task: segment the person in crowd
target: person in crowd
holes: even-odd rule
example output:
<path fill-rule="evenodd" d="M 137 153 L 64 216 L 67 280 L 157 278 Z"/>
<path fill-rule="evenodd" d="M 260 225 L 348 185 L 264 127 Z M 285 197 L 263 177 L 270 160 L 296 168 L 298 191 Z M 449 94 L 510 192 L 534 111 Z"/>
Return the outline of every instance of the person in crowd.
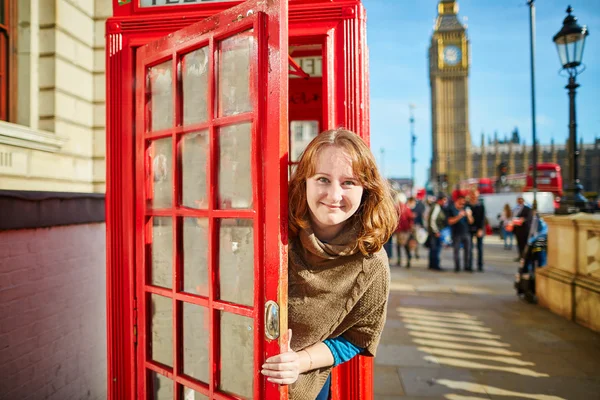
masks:
<path fill-rule="evenodd" d="M 362 139 L 353 132 L 343 129 L 336 129 L 321 133 L 311 141 L 303 153 L 289 184 L 288 320 L 289 328 L 286 339 L 289 344 L 287 351 L 267 359 L 262 366 L 261 372 L 270 383 L 289 385 L 289 398 L 293 400 L 314 399 L 328 399 L 330 395 L 330 374 L 332 367 L 347 361 L 357 355 L 375 356 L 376 351 L 385 322 L 390 280 L 389 261 L 382 247 L 397 227 L 398 215 L 386 181 L 380 175 L 373 155 Z"/>
<path fill-rule="evenodd" d="M 517 195 L 517 205 L 513 211 L 513 228 L 517 243 L 518 251 L 518 256 L 515 261 L 520 261 L 523 256 L 523 252 L 527 243 L 527 237 L 529 232 L 532 214 L 532 208 L 526 204 L 522 194 Z"/>
<path fill-rule="evenodd" d="M 546 266 L 547 234 L 548 230 L 547 225 L 543 219 L 537 213 L 535 209 L 532 212 L 531 222 L 527 240 L 527 244 L 523 256 L 520 261 L 521 265 L 519 269 L 515 283 L 515 287 L 518 295 L 522 295 L 528 302 L 537 303 L 535 279 L 536 273 L 536 268 Z"/>
<path fill-rule="evenodd" d="M 485 235 L 486 221 L 486 213 L 484 204 L 479 201 L 479 191 L 474 190 L 469 193 L 469 207 L 472 211 L 472 215 L 473 221 L 470 225 L 470 229 L 471 242 L 469 258 L 469 269 L 473 269 L 473 239 L 476 239 L 477 251 L 477 269 L 479 272 L 483 272 L 484 259 L 483 254 L 483 239 Z"/>
<path fill-rule="evenodd" d="M 454 260 L 455 272 L 460 272 L 460 248 L 463 247 L 463 256 L 464 260 L 463 265 L 464 270 L 472 272 L 472 268 L 470 268 L 471 240 L 470 229 L 470 225 L 474 223 L 472 211 L 466 204 L 466 199 L 463 195 L 459 195 L 454 202 L 453 206 L 449 208 L 448 223 L 451 227 L 452 231 L 452 236 L 454 255 Z"/>
<path fill-rule="evenodd" d="M 413 236 L 414 216 L 410 208 L 407 204 L 406 196 L 402 193 L 398 193 L 396 196 L 396 206 L 398 211 L 399 221 L 395 234 L 397 254 L 397 259 L 396 264 L 401 267 L 401 259 L 402 247 L 405 250 L 407 259 L 406 269 L 411 267 L 411 253 L 409 245 L 409 242 Z"/>
<path fill-rule="evenodd" d="M 427 243 L 429 247 L 429 262 L 428 269 L 436 271 L 442 271 L 440 263 L 440 255 L 442 247 L 441 236 L 440 231 L 447 226 L 447 219 L 445 209 L 447 202 L 447 196 L 441 192 L 437 197 L 436 201 L 432 204 L 427 219 L 428 239 Z"/>
<path fill-rule="evenodd" d="M 542 267 L 546 265 L 547 259 L 546 248 L 547 250 L 547 242 L 548 226 L 542 217 L 533 209 L 529 233 L 528 233 L 526 250 L 521 261 L 522 265 L 522 273 L 533 272 L 536 267 Z"/>
<path fill-rule="evenodd" d="M 503 209 L 498 218 L 500 222 L 502 237 L 504 241 L 504 250 L 512 250 L 514 233 L 513 231 L 512 212 L 510 205 L 506 203 Z"/>
<path fill-rule="evenodd" d="M 412 212 L 414 216 L 414 223 L 413 236 L 416 237 L 416 229 L 424 229 L 424 220 L 425 206 L 422 201 L 417 201 L 414 197 L 410 197 L 407 202 L 408 205 Z M 414 250 L 414 255 L 416 259 L 419 259 L 419 246 L 417 245 Z"/>

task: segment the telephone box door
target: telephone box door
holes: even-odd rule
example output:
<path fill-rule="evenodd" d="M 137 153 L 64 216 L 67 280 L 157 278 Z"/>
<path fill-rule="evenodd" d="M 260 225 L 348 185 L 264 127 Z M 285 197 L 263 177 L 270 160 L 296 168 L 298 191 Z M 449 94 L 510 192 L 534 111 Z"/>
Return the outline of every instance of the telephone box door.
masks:
<path fill-rule="evenodd" d="M 139 48 L 136 69 L 136 292 L 137 326 L 136 397 L 146 399 L 276 399 L 286 395 L 279 386 L 267 383 L 259 372 L 265 358 L 279 353 L 287 342 L 286 316 L 279 313 L 287 307 L 287 256 L 285 252 L 287 229 L 286 201 L 287 173 L 287 1 L 251 0 Z"/>

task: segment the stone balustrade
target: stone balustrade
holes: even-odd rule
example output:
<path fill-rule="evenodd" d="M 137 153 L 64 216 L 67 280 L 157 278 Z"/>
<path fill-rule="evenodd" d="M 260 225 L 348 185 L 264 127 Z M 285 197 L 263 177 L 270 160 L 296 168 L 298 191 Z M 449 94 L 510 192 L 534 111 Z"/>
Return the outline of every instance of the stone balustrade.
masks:
<path fill-rule="evenodd" d="M 544 218 L 549 225 L 548 242 L 548 265 L 544 268 L 538 269 L 536 277 L 536 292 L 539 304 L 557 314 L 574 321 L 595 331 L 600 331 L 600 214 L 585 214 L 581 213 L 567 216 L 551 216 Z"/>

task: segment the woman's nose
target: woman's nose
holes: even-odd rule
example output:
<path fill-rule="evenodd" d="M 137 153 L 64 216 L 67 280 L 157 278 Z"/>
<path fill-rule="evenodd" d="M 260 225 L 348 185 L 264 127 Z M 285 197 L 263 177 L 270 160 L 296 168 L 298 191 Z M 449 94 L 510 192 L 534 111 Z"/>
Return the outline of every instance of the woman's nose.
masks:
<path fill-rule="evenodd" d="M 341 186 L 337 184 L 331 184 L 328 193 L 329 200 L 334 203 L 338 203 L 342 200 L 342 196 L 343 190 Z"/>

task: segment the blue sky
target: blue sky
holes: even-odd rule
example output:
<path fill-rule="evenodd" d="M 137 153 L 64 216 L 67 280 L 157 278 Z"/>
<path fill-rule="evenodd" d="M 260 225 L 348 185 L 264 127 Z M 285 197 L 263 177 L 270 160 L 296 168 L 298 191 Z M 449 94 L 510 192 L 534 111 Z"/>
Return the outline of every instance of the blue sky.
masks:
<path fill-rule="evenodd" d="M 431 108 L 427 53 L 437 11 L 437 0 L 362 0 L 367 12 L 367 37 L 370 54 L 371 120 L 371 146 L 380 166 L 388 177 L 410 176 L 410 145 L 409 104 L 415 104 L 415 132 L 417 136 L 416 155 L 416 184 L 421 185 L 425 183 L 431 156 Z M 500 138 L 510 134 L 515 126 L 528 144 L 532 143 L 530 73 L 529 11 L 526 0 L 459 0 L 459 18 L 467 17 L 468 34 L 471 46 L 471 61 L 469 83 L 470 130 L 473 143 L 480 145 L 482 131 L 488 136 L 497 131 Z M 576 78 L 581 87 L 577 91 L 577 108 L 578 138 L 591 143 L 600 133 L 600 0 L 537 0 L 536 4 L 536 87 L 537 135 L 540 143 L 563 142 L 568 138 L 568 113 L 567 78 L 559 75 L 560 65 L 552 37 L 561 29 L 567 6 L 571 4 L 580 24 L 588 26 L 589 32 L 582 60 L 588 69 Z M 380 153 L 385 148 L 385 157 Z"/>

